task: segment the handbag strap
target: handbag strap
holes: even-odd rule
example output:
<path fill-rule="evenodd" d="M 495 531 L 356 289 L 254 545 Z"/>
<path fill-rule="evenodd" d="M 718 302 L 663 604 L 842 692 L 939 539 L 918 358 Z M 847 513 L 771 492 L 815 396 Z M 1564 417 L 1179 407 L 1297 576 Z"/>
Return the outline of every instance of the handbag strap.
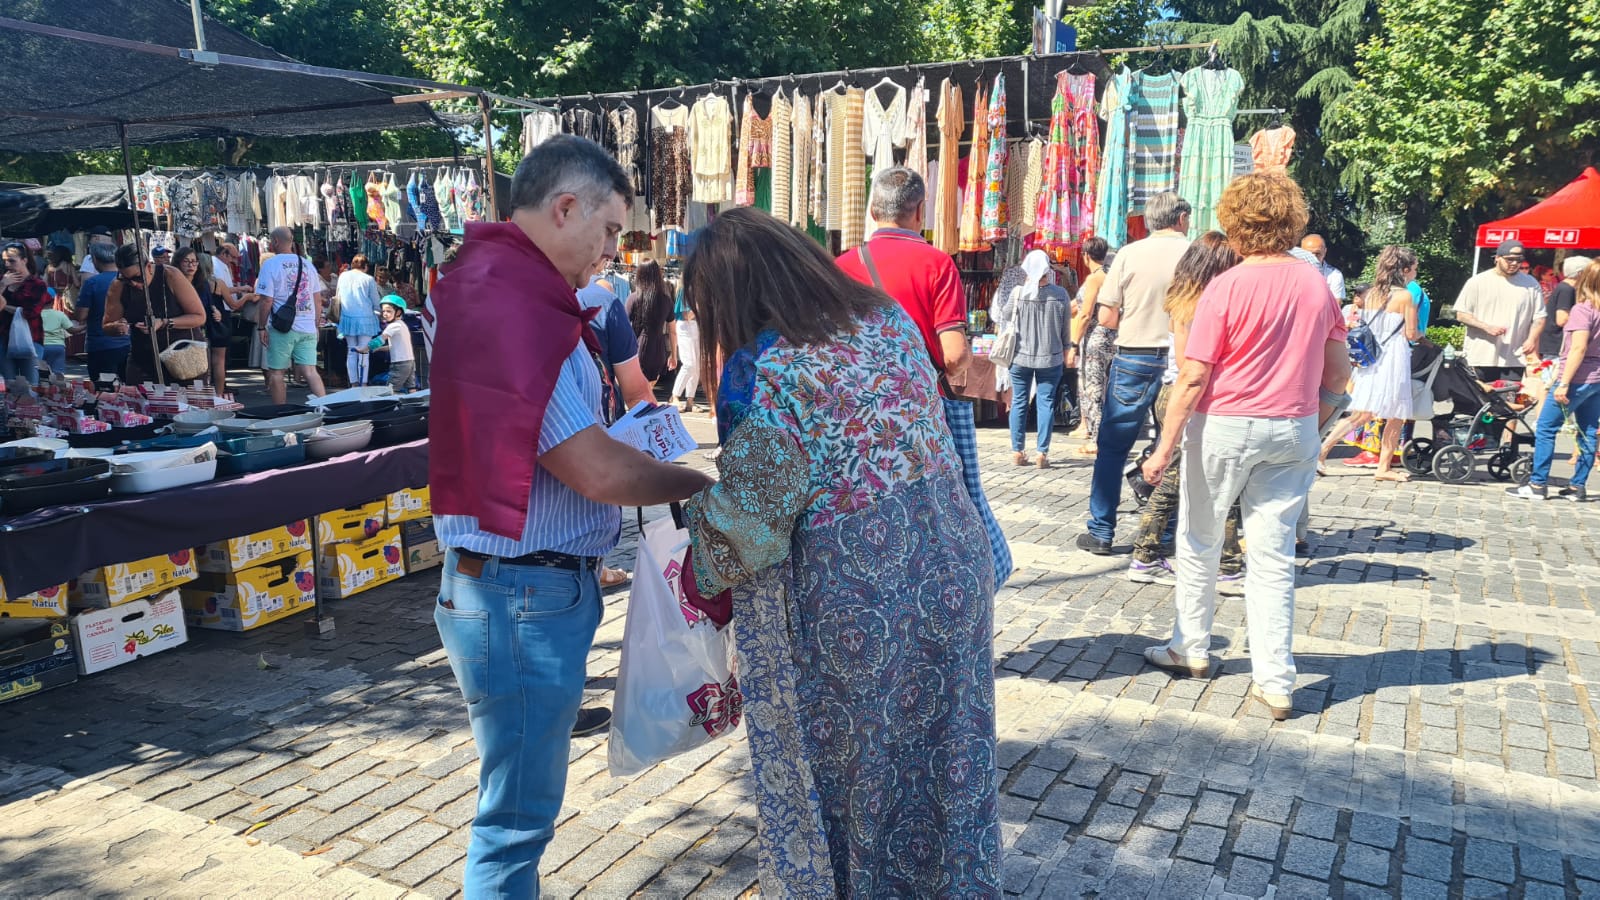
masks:
<path fill-rule="evenodd" d="M 866 269 L 875 287 L 882 291 L 887 292 L 869 248 L 867 244 L 863 243 L 857 247 L 858 255 Z"/>

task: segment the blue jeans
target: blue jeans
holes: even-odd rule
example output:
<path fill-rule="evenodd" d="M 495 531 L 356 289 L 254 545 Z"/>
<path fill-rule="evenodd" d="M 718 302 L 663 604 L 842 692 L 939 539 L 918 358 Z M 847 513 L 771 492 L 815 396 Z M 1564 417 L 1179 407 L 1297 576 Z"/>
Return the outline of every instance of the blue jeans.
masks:
<path fill-rule="evenodd" d="M 481 762 L 477 815 L 473 823 L 463 887 L 466 898 L 538 896 L 538 863 L 554 832 L 566 785 L 570 741 L 585 683 L 585 665 L 603 609 L 596 572 L 502 565 L 500 559 L 487 559 L 475 578 L 457 569 L 477 562 L 448 550 L 434 619 L 464 698 Z"/>
<path fill-rule="evenodd" d="M 65 345 L 36 345 L 41 352 L 41 357 L 54 375 L 61 375 L 65 373 L 67 358 L 67 353 Z"/>
<path fill-rule="evenodd" d="M 0 379 L 7 380 L 18 377 L 24 377 L 29 384 L 35 386 L 39 385 L 38 355 L 23 357 L 12 357 L 5 353 L 0 353 Z M 35 352 L 37 355 L 40 345 L 35 344 Z"/>
<path fill-rule="evenodd" d="M 1111 364 L 1097 442 L 1097 453 L 1092 476 L 1088 530 L 1094 538 L 1108 542 L 1113 540 L 1123 481 L 1123 473 L 1129 454 L 1140 435 L 1158 394 L 1166 364 L 1165 356 L 1129 355 L 1119 352 Z"/>
<path fill-rule="evenodd" d="M 1012 402 L 1010 412 L 1010 429 L 1013 452 L 1022 452 L 1026 431 L 1028 398 L 1031 385 L 1037 382 L 1037 426 L 1036 449 L 1041 456 L 1048 453 L 1052 434 L 1057 390 L 1064 372 L 1064 365 L 1042 368 L 1013 365 L 1010 369 L 1012 388 Z"/>
<path fill-rule="evenodd" d="M 1565 409 L 1553 400 L 1553 390 L 1543 403 L 1535 429 L 1536 439 L 1530 483 L 1534 485 L 1547 485 L 1553 461 L 1556 439 L 1567 411 L 1571 412 L 1576 421 L 1578 453 L 1569 485 L 1585 486 L 1594 461 L 1596 450 L 1596 426 L 1600 419 L 1600 384 L 1580 384 L 1569 387 L 1569 402 Z"/>

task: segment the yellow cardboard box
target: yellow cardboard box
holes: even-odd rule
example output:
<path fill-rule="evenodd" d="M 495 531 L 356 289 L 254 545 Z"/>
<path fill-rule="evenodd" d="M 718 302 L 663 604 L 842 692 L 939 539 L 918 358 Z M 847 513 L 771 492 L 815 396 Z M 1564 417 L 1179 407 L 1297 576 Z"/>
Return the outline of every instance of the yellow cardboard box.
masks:
<path fill-rule="evenodd" d="M 431 517 L 431 493 L 427 485 L 419 488 L 404 489 L 390 494 L 387 499 L 387 523 L 391 525 Z"/>
<path fill-rule="evenodd" d="M 405 573 L 400 530 L 398 526 L 385 529 L 365 541 L 322 545 L 319 555 L 317 587 L 322 599 L 346 598 L 402 577 Z"/>
<path fill-rule="evenodd" d="M 163 592 L 194 580 L 198 575 L 193 550 L 186 549 L 134 562 L 116 564 L 91 570 L 81 575 L 77 583 L 78 593 L 71 598 L 74 605 L 102 609 Z"/>
<path fill-rule="evenodd" d="M 0 618 L 44 618 L 66 616 L 68 611 L 68 587 L 64 584 L 47 587 L 39 591 L 13 598 L 7 596 L 3 582 L 0 582 Z"/>
<path fill-rule="evenodd" d="M 187 622 L 192 627 L 231 631 L 247 631 L 310 609 L 314 606 L 316 597 L 315 569 L 312 551 L 307 547 L 296 554 L 244 570 L 227 574 L 207 573 L 180 591 Z"/>
<path fill-rule="evenodd" d="M 387 511 L 387 498 L 380 499 L 358 506 L 329 511 L 317 517 L 317 547 L 338 543 L 369 540 L 384 528 Z"/>
<path fill-rule="evenodd" d="M 297 520 L 286 525 L 223 541 L 215 542 L 197 549 L 197 567 L 200 572 L 228 574 L 238 572 L 275 560 L 294 555 L 312 548 L 311 524 L 309 520 Z"/>

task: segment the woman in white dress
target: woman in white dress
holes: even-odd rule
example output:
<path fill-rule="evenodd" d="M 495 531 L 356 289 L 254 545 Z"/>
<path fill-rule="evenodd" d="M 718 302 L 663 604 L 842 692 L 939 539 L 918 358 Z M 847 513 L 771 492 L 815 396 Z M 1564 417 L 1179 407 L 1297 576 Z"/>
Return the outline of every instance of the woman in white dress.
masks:
<path fill-rule="evenodd" d="M 1411 342 L 1420 338 L 1417 306 L 1406 286 L 1416 275 L 1418 256 L 1408 248 L 1390 245 L 1380 253 L 1374 282 L 1366 297 L 1360 319 L 1370 330 L 1379 347 L 1378 359 L 1371 365 L 1354 369 L 1350 408 L 1353 415 L 1334 430 L 1321 450 L 1324 458 L 1341 436 L 1376 419 L 1385 420 L 1375 478 L 1380 481 L 1404 482 L 1410 478 L 1407 472 L 1393 469 L 1393 461 L 1404 423 L 1412 417 L 1411 361 Z"/>

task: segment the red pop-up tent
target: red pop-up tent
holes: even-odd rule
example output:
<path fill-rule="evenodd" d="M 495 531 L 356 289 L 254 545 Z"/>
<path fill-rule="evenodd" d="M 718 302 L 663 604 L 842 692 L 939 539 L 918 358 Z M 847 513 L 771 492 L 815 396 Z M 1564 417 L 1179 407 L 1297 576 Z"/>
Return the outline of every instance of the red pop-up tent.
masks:
<path fill-rule="evenodd" d="M 1600 172 L 1589 166 L 1577 179 L 1535 206 L 1506 219 L 1480 226 L 1477 233 L 1476 247 L 1494 247 L 1504 240 L 1518 240 L 1530 249 L 1600 249 Z"/>

